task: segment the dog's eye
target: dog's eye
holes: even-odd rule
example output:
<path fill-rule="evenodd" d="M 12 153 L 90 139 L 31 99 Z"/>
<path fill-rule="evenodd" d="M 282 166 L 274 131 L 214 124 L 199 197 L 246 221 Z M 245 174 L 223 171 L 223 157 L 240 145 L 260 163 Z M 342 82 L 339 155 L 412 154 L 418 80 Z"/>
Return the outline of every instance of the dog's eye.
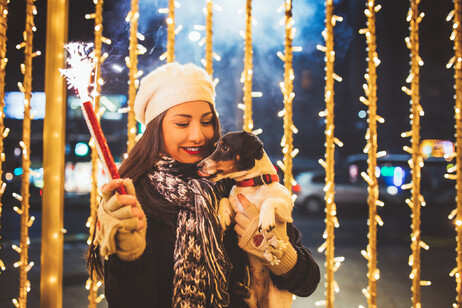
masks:
<path fill-rule="evenodd" d="M 221 148 L 223 152 L 227 152 L 229 150 L 229 146 L 225 145 L 221 145 L 223 146 Z"/>

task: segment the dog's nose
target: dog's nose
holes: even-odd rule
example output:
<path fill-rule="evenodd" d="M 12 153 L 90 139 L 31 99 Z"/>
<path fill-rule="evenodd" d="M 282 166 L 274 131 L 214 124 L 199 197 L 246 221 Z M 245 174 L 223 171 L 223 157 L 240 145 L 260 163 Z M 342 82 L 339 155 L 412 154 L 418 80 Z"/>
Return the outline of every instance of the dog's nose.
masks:
<path fill-rule="evenodd" d="M 204 161 L 202 161 L 198 163 L 197 166 L 199 170 L 202 170 L 204 166 Z"/>

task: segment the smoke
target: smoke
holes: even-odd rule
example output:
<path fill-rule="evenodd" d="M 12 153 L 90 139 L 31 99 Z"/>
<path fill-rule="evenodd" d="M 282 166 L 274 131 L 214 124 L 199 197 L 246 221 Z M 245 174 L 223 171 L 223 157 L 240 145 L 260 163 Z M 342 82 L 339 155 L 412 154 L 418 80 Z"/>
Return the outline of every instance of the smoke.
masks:
<path fill-rule="evenodd" d="M 284 14 L 283 1 L 253 1 L 252 6 L 253 24 L 252 22 L 253 63 L 254 67 L 253 90 L 264 93 L 262 98 L 253 98 L 255 127 L 265 129 L 267 116 L 271 117 L 268 121 L 281 121 L 276 115 L 282 107 L 282 96 L 279 85 L 283 78 L 283 68 L 284 64 L 276 55 L 278 51 L 284 51 L 285 27 L 283 20 Z M 217 87 L 217 108 L 222 115 L 221 120 L 224 130 L 233 130 L 240 129 L 242 125 L 242 111 L 236 108 L 237 104 L 242 102 L 242 85 L 239 80 L 244 67 L 244 39 L 242 35 L 245 31 L 246 11 L 246 1 L 217 0 L 213 2 L 222 9 L 213 10 L 213 49 L 222 59 L 214 64 L 214 77 L 219 78 L 220 82 Z M 181 62 L 193 62 L 200 65 L 200 59 L 204 57 L 204 47 L 198 44 L 206 35 L 205 31 L 197 31 L 200 35 L 197 42 L 191 42 L 189 35 L 194 31 L 194 25 L 205 25 L 205 16 L 203 11 L 206 1 L 186 2 L 182 1 L 180 7 L 175 10 L 175 23 L 183 27 L 176 37 L 175 48 L 176 59 Z M 324 27 L 324 4 L 320 1 L 294 1 L 293 15 L 295 22 L 296 34 L 293 42 L 293 46 L 300 46 L 304 49 L 298 56 L 310 56 L 316 49 L 316 45 L 323 42 L 321 33 Z M 316 54 L 321 62 L 323 57 L 321 54 Z"/>
<path fill-rule="evenodd" d="M 282 126 L 282 120 L 275 115 L 284 105 L 279 83 L 283 80 L 284 64 L 275 53 L 284 51 L 285 30 L 283 21 L 284 9 L 280 8 L 284 1 L 253 1 L 252 6 L 253 25 L 252 30 L 254 75 L 253 82 L 253 91 L 263 92 L 263 97 L 253 99 L 255 128 L 263 128 L 264 132 L 275 126 Z M 222 58 L 214 61 L 214 77 L 220 80 L 217 86 L 217 107 L 222 125 L 225 131 L 242 129 L 242 110 L 237 108 L 237 104 L 242 102 L 242 85 L 239 80 L 244 66 L 244 39 L 241 34 L 245 31 L 245 1 L 221 0 L 213 0 L 216 7 L 213 12 L 213 51 Z M 325 44 L 321 33 L 324 29 L 325 11 L 324 1 L 316 0 L 294 0 L 293 5 L 293 18 L 295 22 L 296 33 L 292 45 L 302 47 L 302 51 L 294 54 L 294 63 L 310 70 L 317 76 L 324 76 L 324 54 L 316 49 L 317 44 Z M 180 6 L 175 9 L 175 27 L 183 27 L 175 37 L 175 60 L 181 63 L 193 62 L 199 65 L 204 57 L 205 19 L 204 9 L 207 1 L 194 1 L 178 0 Z M 145 36 L 145 41 L 141 42 L 147 49 L 147 53 L 138 57 L 138 68 L 147 73 L 165 62 L 159 61 L 159 56 L 166 51 L 167 33 L 166 20 L 167 14 L 159 13 L 159 9 L 168 7 L 168 0 L 139 0 L 139 32 Z M 108 24 L 105 28 L 114 42 L 109 56 L 117 60 L 119 64 L 128 53 L 129 24 L 125 21 L 125 17 L 130 8 L 130 1 L 116 1 L 110 12 L 105 13 L 105 18 L 109 18 Z M 342 44 L 336 44 L 337 61 L 344 56 L 352 37 L 351 27 L 346 24 L 336 27 L 336 40 Z M 302 67 L 295 67 L 296 79 Z M 344 0 L 337 0 L 335 4 L 341 4 Z M 127 68 L 121 74 L 127 75 Z"/>

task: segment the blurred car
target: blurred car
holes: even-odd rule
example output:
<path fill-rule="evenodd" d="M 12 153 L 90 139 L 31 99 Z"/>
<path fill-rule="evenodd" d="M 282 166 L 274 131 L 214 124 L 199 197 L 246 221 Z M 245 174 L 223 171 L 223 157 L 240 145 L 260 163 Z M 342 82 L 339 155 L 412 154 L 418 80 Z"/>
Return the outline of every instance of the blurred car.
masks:
<path fill-rule="evenodd" d="M 366 208 L 368 196 L 368 184 L 360 175 L 360 171 L 354 163 L 347 169 L 335 170 L 334 187 L 334 199 L 336 204 L 351 206 L 347 210 L 352 211 Z M 298 195 L 294 205 L 304 212 L 314 214 L 322 212 L 325 207 L 325 194 L 324 190 L 325 184 L 325 170 L 303 171 L 295 177 L 297 184 L 294 188 L 294 193 Z M 401 190 L 401 185 L 407 182 L 411 172 L 400 167 L 385 164 L 375 170 L 378 178 L 379 192 L 379 200 L 386 204 L 404 204 L 406 198 L 410 197 L 410 190 Z"/>
<path fill-rule="evenodd" d="M 379 200 L 386 205 L 404 205 L 406 199 L 410 197 L 411 190 L 402 190 L 402 185 L 411 182 L 411 172 L 408 162 L 410 155 L 404 154 L 389 154 L 378 159 L 375 173 L 378 179 L 379 191 Z M 335 193 L 334 198 L 336 204 L 361 205 L 367 205 L 368 191 L 368 185 L 361 176 L 361 172 L 367 172 L 367 155 L 360 154 L 349 156 L 343 169 L 335 170 L 334 189 Z M 439 158 L 430 158 L 425 160 L 425 164 L 421 171 L 421 181 L 420 191 L 427 204 L 438 206 L 454 206 L 456 193 L 454 181 L 447 180 L 444 175 L 453 164 Z M 295 203 L 296 208 L 308 213 L 322 213 L 325 207 L 324 193 L 325 181 L 325 171 L 321 169 L 302 171 L 295 176 L 297 185 L 292 189 L 297 196 Z M 351 210 L 360 208 L 356 206 L 347 209 Z"/>
<path fill-rule="evenodd" d="M 411 182 L 412 178 L 411 170 L 408 162 L 412 156 L 408 154 L 388 154 L 377 159 L 377 166 L 376 173 L 378 177 L 380 198 L 385 204 L 404 203 L 406 198 L 410 198 L 410 190 L 402 190 L 401 186 Z M 455 206 L 455 198 L 456 194 L 455 181 L 445 178 L 445 174 L 450 169 L 454 167 L 455 162 L 449 161 L 442 157 L 429 157 L 424 159 L 424 164 L 421 168 L 420 191 L 427 204 L 438 206 Z M 347 164 L 350 170 L 350 175 L 357 176 L 363 171 L 367 171 L 367 155 L 363 154 L 356 154 L 347 158 Z"/>
<path fill-rule="evenodd" d="M 314 170 L 299 173 L 295 178 L 298 185 L 295 187 L 294 192 L 298 195 L 294 205 L 305 213 L 317 214 L 323 212 L 325 206 L 325 202 L 324 198 L 325 194 L 324 190 L 325 184 L 325 174 L 324 170 Z M 335 172 L 335 203 L 352 204 L 366 204 L 368 195 L 366 183 L 364 181 L 352 182 L 349 177 L 347 170 L 339 170 Z"/>

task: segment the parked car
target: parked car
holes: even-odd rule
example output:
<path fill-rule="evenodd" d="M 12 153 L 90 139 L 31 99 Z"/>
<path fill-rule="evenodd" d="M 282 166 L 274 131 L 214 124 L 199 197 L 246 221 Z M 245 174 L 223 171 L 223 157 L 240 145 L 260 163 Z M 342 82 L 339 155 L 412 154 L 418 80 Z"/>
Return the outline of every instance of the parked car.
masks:
<path fill-rule="evenodd" d="M 325 184 L 325 174 L 324 170 L 314 170 L 299 173 L 295 178 L 298 185 L 294 190 L 297 195 L 295 206 L 304 212 L 314 214 L 323 212 L 325 207 L 325 202 L 324 198 L 325 194 L 324 190 Z M 337 170 L 335 173 L 335 202 L 338 204 L 366 204 L 368 195 L 367 185 L 364 181 L 352 182 L 349 177 L 347 170 Z"/>
<path fill-rule="evenodd" d="M 365 180 L 361 177 L 360 172 L 356 165 L 350 165 L 348 169 L 335 170 L 334 189 L 334 200 L 336 204 L 341 206 L 345 205 L 355 207 L 350 209 L 356 211 L 361 209 L 361 205 L 366 210 L 368 195 L 368 185 Z M 297 186 L 293 191 L 298 195 L 294 205 L 304 212 L 314 214 L 322 212 L 325 207 L 325 194 L 324 190 L 325 184 L 325 171 L 322 170 L 300 172 L 295 178 L 297 182 Z M 377 170 L 379 190 L 379 200 L 387 205 L 392 204 L 404 204 L 406 198 L 410 197 L 410 190 L 401 190 L 401 185 L 407 182 L 410 175 L 410 171 L 398 166 L 381 165 Z M 389 177 L 394 178 L 395 182 L 389 181 Z"/>
<path fill-rule="evenodd" d="M 380 197 L 385 204 L 392 203 L 404 203 L 406 198 L 410 198 L 410 190 L 401 190 L 401 185 L 410 183 L 412 178 L 411 171 L 408 161 L 412 158 L 410 154 L 389 154 L 377 159 L 377 170 L 380 192 Z M 445 178 L 444 174 L 456 163 L 450 160 L 448 161 L 442 157 L 430 157 L 424 159 L 424 164 L 421 169 L 420 188 L 420 192 L 425 199 L 426 203 L 430 205 L 441 206 L 455 206 L 455 198 L 456 194 L 455 181 Z M 358 154 L 347 157 L 348 168 L 358 170 L 354 173 L 358 175 L 367 169 L 367 155 L 363 154 Z"/>

